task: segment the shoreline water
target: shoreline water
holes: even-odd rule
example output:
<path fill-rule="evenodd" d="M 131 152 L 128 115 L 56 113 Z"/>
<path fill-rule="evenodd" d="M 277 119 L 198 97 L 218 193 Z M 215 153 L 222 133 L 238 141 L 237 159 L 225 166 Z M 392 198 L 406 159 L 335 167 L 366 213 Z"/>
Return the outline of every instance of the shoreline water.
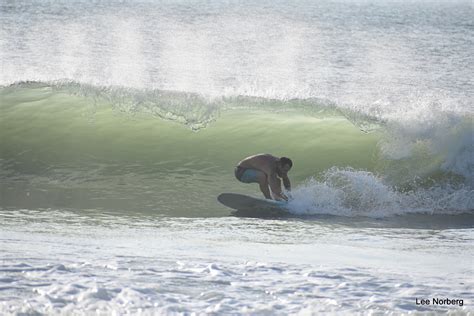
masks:
<path fill-rule="evenodd" d="M 31 212 L 22 215 L 28 222 L 22 222 L 17 215 L 6 221 L 3 210 L 3 222 L 10 223 L 1 234 L 1 245 L 4 256 L 1 268 L 10 287 L 3 288 L 2 312 L 38 311 L 66 313 L 79 310 L 85 313 L 98 310 L 106 314 L 114 311 L 156 313 L 192 312 L 198 310 L 204 312 L 264 313 L 272 311 L 276 313 L 319 312 L 357 312 L 361 307 L 369 311 L 380 312 L 388 310 L 401 313 L 412 311 L 454 311 L 450 305 L 417 306 L 416 299 L 436 295 L 464 299 L 465 305 L 457 311 L 468 312 L 472 307 L 472 283 L 468 277 L 473 271 L 468 257 L 472 257 L 472 229 L 427 230 L 395 228 L 363 228 L 317 221 L 271 220 L 236 218 L 155 218 L 151 221 L 113 217 L 98 220 L 87 215 L 64 214 L 44 223 L 40 218 L 33 222 Z M 26 305 L 14 298 L 16 292 L 21 302 L 30 302 Z M 13 294 L 12 300 L 4 300 Z"/>

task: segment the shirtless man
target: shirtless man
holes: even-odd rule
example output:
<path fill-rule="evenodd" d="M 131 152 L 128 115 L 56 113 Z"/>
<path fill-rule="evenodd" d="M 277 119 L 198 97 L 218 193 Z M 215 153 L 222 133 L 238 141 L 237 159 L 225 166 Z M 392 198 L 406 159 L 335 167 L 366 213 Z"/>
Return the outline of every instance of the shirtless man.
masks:
<path fill-rule="evenodd" d="M 272 199 L 269 188 L 269 186 L 275 200 L 283 200 L 287 201 L 288 197 L 281 190 L 281 178 L 283 181 L 284 186 L 287 191 L 291 191 L 291 185 L 287 173 L 293 165 L 291 159 L 284 157 L 279 158 L 269 154 L 258 154 L 244 159 L 238 163 L 235 169 L 235 176 L 240 182 L 247 183 L 259 183 L 260 189 L 267 200 L 268 199 Z"/>

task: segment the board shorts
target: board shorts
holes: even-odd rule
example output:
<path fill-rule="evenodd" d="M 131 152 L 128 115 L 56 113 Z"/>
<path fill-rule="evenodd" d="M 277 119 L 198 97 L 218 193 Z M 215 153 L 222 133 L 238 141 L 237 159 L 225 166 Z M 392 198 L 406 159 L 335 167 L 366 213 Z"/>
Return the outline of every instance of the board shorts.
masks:
<path fill-rule="evenodd" d="M 257 178 L 257 174 L 258 170 L 249 168 L 245 168 L 238 166 L 235 169 L 234 173 L 236 178 L 241 182 L 246 183 L 251 183 L 258 182 Z"/>

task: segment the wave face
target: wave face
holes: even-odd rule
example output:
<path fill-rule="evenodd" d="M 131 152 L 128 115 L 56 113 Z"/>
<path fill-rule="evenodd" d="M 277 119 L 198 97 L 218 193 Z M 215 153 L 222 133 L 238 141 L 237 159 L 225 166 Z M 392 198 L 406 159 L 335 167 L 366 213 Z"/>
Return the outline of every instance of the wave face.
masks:
<path fill-rule="evenodd" d="M 99 3 L 59 1 L 46 4 L 36 1 L 0 2 L 0 57 L 1 137 L 0 152 L 1 206 L 94 208 L 113 210 L 152 210 L 159 213 L 190 216 L 221 215 L 223 210 L 213 199 L 219 192 L 228 191 L 253 194 L 257 188 L 239 184 L 233 179 L 232 170 L 236 162 L 247 155 L 263 152 L 289 156 L 296 162 L 292 177 L 294 184 L 294 212 L 298 214 L 321 214 L 379 216 L 410 213 L 433 213 L 450 214 L 473 211 L 473 150 L 472 97 L 474 91 L 470 67 L 473 63 L 472 6 L 464 1 L 412 1 L 402 4 L 396 1 L 318 1 L 224 4 L 217 1 L 149 1 L 137 3 L 111 0 Z"/>
<path fill-rule="evenodd" d="M 312 99 L 286 101 L 247 97 L 211 99 L 188 93 L 97 88 L 73 83 L 50 84 L 29 82 L 1 88 L 2 110 L 2 147 L 1 154 L 2 180 L 2 201 L 5 206 L 19 205 L 48 207 L 53 206 L 88 208 L 160 210 L 166 214 L 197 215 L 204 209 L 215 210 L 214 197 L 223 191 L 255 192 L 253 187 L 239 185 L 232 176 L 233 166 L 243 157 L 259 152 L 268 152 L 291 157 L 295 162 L 292 178 L 295 184 L 293 208 L 295 214 L 320 214 L 380 216 L 417 212 L 453 213 L 470 211 L 473 207 L 472 194 L 472 143 L 468 136 L 472 134 L 472 126 L 466 116 L 433 122 L 429 129 L 433 132 L 420 141 L 419 135 L 425 133 L 427 128 L 414 126 L 403 140 L 406 144 L 402 153 L 395 149 L 400 146 L 399 132 L 402 127 Z"/>

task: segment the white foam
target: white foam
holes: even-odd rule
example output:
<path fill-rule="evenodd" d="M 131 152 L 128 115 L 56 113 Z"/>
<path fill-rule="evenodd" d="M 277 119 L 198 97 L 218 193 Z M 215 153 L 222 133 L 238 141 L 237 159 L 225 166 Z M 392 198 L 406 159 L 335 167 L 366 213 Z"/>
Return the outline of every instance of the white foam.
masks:
<path fill-rule="evenodd" d="M 348 168 L 342 169 L 334 167 L 324 173 L 319 181 L 312 177 L 302 185 L 294 189 L 292 193 L 294 199 L 288 204 L 293 214 L 329 214 L 341 216 L 359 216 L 382 217 L 412 213 L 447 214 L 455 214 L 472 211 L 474 207 L 473 190 L 466 186 L 454 187 L 448 185 L 436 186 L 429 188 L 418 188 L 414 191 L 402 192 L 385 183 L 383 179 L 370 172 Z"/>

